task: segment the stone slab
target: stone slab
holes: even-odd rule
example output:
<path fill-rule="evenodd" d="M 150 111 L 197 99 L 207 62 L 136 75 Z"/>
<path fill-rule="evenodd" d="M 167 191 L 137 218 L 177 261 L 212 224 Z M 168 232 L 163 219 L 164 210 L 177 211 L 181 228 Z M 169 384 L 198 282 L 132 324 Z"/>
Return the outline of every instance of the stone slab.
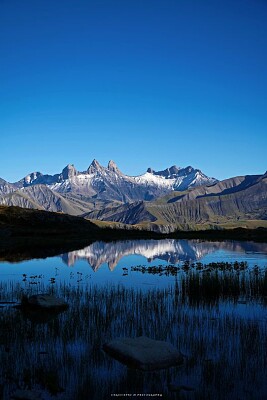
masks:
<path fill-rule="evenodd" d="M 104 344 L 103 348 L 105 352 L 114 358 L 130 367 L 136 368 L 141 370 L 148 371 L 159 369 L 168 368 L 172 366 L 183 364 L 183 357 L 179 351 L 172 344 L 162 341 L 154 340 L 144 336 L 135 338 L 121 338 L 113 340 L 111 342 Z"/>

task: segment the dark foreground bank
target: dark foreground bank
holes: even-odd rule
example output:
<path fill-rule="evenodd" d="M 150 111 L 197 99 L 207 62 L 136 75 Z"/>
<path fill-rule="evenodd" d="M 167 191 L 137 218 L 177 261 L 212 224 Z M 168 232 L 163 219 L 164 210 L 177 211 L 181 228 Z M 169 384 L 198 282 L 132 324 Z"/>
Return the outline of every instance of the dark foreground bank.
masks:
<path fill-rule="evenodd" d="M 20 207 L 8 207 L 0 206 L 0 259 L 4 259 L 8 261 L 51 256 L 70 251 L 90 245 L 93 242 L 99 240 L 106 241 L 140 239 L 157 239 L 170 238 L 183 239 L 224 240 L 239 240 L 263 242 L 267 242 L 267 228 L 250 229 L 238 228 L 228 230 L 224 229 L 196 231 L 178 231 L 167 234 L 133 228 L 134 229 L 125 229 L 105 226 L 101 227 L 92 222 L 79 217 L 70 216 L 65 214 L 19 208 Z"/>

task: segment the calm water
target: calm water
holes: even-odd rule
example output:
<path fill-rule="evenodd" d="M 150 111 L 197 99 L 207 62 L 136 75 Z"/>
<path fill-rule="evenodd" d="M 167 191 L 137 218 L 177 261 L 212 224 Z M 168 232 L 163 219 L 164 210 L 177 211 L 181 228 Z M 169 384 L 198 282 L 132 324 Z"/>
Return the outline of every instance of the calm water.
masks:
<path fill-rule="evenodd" d="M 164 240 L 143 240 L 108 242 L 96 242 L 82 249 L 46 259 L 37 259 L 16 263 L 0 262 L 0 275 L 1 281 L 22 281 L 22 274 L 26 274 L 28 284 L 31 280 L 29 276 L 42 275 L 42 282 L 48 282 L 54 276 L 58 282 L 83 285 L 89 282 L 104 285 L 108 283 L 120 283 L 132 287 L 149 285 L 164 287 L 175 280 L 174 278 L 151 276 L 140 276 L 130 271 L 131 266 L 140 265 L 178 265 L 187 260 L 194 262 L 198 261 L 204 263 L 227 261 L 247 261 L 250 266 L 258 265 L 262 267 L 267 266 L 267 244 L 261 243 L 231 241 L 227 242 L 212 242 L 196 240 L 182 240 L 166 239 Z M 122 269 L 127 267 L 128 271 Z"/>
<path fill-rule="evenodd" d="M 173 399 L 267 399 L 267 292 L 267 244 L 247 242 L 211 242 L 195 240 L 168 240 L 150 240 L 124 241 L 107 243 L 96 242 L 85 248 L 51 258 L 25 261 L 17 263 L 0 262 L 0 316 L 1 320 L 0 339 L 1 356 L 0 371 L 0 398 L 9 399 L 16 388 L 40 390 L 44 399 L 110 399 L 120 397 L 156 398 Z M 127 336 L 134 337 L 141 335 L 168 341 L 181 350 L 184 356 L 183 366 L 147 373 L 127 368 L 104 353 L 102 349 L 103 344 L 113 338 Z M 47 291 L 65 298 L 70 306 L 69 310 L 58 315 L 28 315 L 2 302 L 19 300 L 22 293 L 31 294 Z M 196 263 L 235 262 L 246 262 L 245 267 L 225 269 L 225 263 L 218 270 L 202 267 Z M 175 274 L 149 273 L 147 268 L 153 266 L 158 267 L 175 266 Z"/>

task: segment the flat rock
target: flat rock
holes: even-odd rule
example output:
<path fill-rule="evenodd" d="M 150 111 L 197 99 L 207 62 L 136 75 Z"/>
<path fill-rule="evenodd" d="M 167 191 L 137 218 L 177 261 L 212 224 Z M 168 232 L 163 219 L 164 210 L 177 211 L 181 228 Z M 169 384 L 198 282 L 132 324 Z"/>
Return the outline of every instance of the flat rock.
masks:
<path fill-rule="evenodd" d="M 134 338 L 121 338 L 113 340 L 111 342 L 104 344 L 103 348 L 109 355 L 130 367 L 136 368 L 141 370 L 148 371 L 159 369 L 168 368 L 172 366 L 183 364 L 183 357 L 179 351 L 172 344 L 162 341 L 154 340 L 144 336 Z"/>
<path fill-rule="evenodd" d="M 47 294 L 39 294 L 28 297 L 23 297 L 21 306 L 24 307 L 29 307 L 46 309 L 47 310 L 64 309 L 68 308 L 68 304 L 66 303 L 64 299 L 55 297 L 55 296 Z"/>
<path fill-rule="evenodd" d="M 11 397 L 11 399 L 18 400 L 42 400 L 42 397 L 40 393 L 35 391 L 27 390 L 22 390 L 18 389 Z"/>

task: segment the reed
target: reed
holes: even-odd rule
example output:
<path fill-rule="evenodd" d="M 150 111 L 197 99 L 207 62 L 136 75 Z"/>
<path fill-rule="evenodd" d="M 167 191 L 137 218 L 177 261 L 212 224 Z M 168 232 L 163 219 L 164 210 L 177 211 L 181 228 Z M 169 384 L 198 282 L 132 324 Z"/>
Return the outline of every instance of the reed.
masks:
<path fill-rule="evenodd" d="M 265 305 L 262 298 L 266 290 L 267 274 L 256 268 L 240 270 L 226 266 L 215 270 L 203 272 L 202 265 L 196 265 L 191 269 L 181 272 L 166 289 L 154 288 L 145 290 L 110 284 L 99 286 L 88 283 L 76 287 L 56 280 L 46 285 L 42 277 L 34 278 L 38 284 L 29 284 L 34 279 L 15 283 L 0 283 L 0 301 L 19 301 L 23 292 L 30 295 L 44 290 L 66 299 L 70 306 L 68 310 L 43 323 L 9 306 L 2 308 L 0 314 L 0 344 L 1 348 L 0 381 L 3 399 L 7 400 L 16 388 L 33 388 L 42 390 L 47 399 L 92 399 L 102 400 L 110 398 L 112 393 L 161 393 L 165 399 L 191 398 L 198 399 L 263 399 L 267 391 L 265 376 L 267 339 Z M 114 337 L 145 335 L 156 339 L 168 341 L 181 350 L 185 357 L 184 366 L 148 373 L 128 369 L 102 352 L 102 345 Z M 239 303 L 240 295 L 245 301 Z M 251 313 L 245 314 L 248 306 Z"/>

